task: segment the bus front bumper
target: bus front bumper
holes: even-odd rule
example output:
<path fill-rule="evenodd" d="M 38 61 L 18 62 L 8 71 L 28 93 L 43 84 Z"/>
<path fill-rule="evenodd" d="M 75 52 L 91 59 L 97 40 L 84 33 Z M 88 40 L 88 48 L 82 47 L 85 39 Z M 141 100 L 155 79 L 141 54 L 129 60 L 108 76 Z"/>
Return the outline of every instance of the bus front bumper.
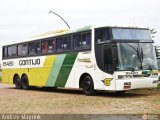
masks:
<path fill-rule="evenodd" d="M 160 83 L 160 81 L 158 81 L 158 78 L 150 78 L 144 79 L 140 78 L 142 79 L 122 79 L 116 80 L 116 85 L 115 83 L 116 88 L 115 86 L 115 91 L 123 91 L 133 89 L 149 88 L 151 88 L 157 87 L 158 83 Z"/>

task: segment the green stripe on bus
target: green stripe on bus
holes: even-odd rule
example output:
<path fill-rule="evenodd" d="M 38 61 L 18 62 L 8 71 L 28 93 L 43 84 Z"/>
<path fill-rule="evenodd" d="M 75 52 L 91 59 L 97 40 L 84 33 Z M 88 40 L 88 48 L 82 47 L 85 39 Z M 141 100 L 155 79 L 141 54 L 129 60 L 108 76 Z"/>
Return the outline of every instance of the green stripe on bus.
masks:
<path fill-rule="evenodd" d="M 54 86 L 54 85 L 56 81 L 61 68 L 66 55 L 67 54 L 62 54 L 64 55 L 57 55 L 56 58 L 55 62 L 53 63 L 51 71 L 47 81 L 47 86 Z"/>
<path fill-rule="evenodd" d="M 72 68 L 74 64 L 76 58 L 78 54 L 76 53 L 69 53 L 71 54 L 67 54 L 65 58 L 62 66 L 56 81 L 54 86 L 57 87 L 64 87 L 67 81 L 70 74 Z"/>

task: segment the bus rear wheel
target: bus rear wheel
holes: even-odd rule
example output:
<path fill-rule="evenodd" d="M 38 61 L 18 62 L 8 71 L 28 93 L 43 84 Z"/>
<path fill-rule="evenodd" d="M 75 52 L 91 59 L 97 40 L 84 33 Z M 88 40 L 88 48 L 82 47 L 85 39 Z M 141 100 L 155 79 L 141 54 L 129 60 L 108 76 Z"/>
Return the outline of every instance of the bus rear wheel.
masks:
<path fill-rule="evenodd" d="M 22 87 L 24 90 L 28 90 L 29 88 L 29 83 L 27 75 L 23 75 L 22 78 Z"/>
<path fill-rule="evenodd" d="M 22 87 L 22 85 L 19 75 L 16 75 L 14 78 L 14 82 L 16 89 L 21 89 Z"/>
<path fill-rule="evenodd" d="M 92 78 L 88 75 L 84 77 L 82 83 L 82 88 L 84 93 L 89 96 L 94 95 L 95 91 L 94 90 L 94 86 Z"/>

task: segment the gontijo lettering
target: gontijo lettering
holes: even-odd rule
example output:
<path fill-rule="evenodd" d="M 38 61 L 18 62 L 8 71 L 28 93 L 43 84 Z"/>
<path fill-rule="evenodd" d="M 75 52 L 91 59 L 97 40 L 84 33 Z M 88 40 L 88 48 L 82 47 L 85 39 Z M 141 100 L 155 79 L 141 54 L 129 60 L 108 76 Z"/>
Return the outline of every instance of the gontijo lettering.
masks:
<path fill-rule="evenodd" d="M 26 60 L 20 60 L 19 63 L 20 66 L 31 65 L 40 65 L 40 59 L 28 59 Z"/>

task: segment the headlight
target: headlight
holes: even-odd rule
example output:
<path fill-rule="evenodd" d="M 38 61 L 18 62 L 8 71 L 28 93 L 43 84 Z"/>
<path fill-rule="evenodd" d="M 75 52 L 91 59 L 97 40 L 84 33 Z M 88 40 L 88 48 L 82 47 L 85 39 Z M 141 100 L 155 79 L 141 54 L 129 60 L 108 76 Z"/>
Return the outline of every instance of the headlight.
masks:
<path fill-rule="evenodd" d="M 133 76 L 131 75 L 118 75 L 118 79 L 124 79 L 133 78 Z"/>

